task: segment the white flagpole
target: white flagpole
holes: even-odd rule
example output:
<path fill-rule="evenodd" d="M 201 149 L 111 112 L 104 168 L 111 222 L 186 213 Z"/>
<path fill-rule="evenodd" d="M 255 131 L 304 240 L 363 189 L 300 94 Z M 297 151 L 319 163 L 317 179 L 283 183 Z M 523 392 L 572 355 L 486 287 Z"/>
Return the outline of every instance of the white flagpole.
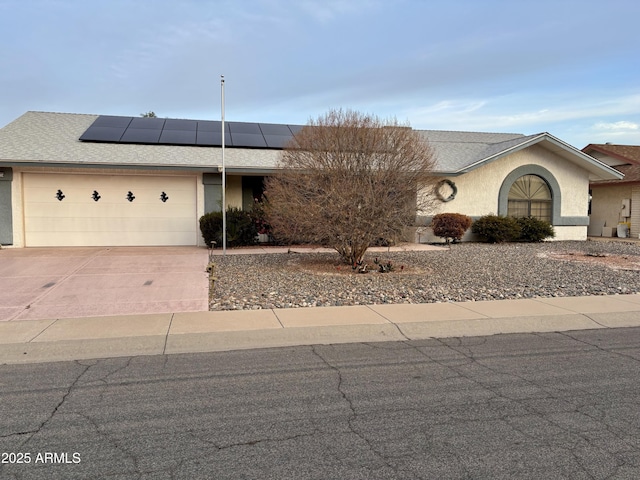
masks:
<path fill-rule="evenodd" d="M 222 157 L 222 205 L 223 233 L 222 237 L 223 241 L 223 256 L 226 256 L 226 242 L 227 238 L 226 219 L 226 182 L 225 159 L 225 115 L 224 92 L 224 86 L 225 84 L 224 75 L 221 75 L 221 123 L 222 143 L 221 147 Z"/>

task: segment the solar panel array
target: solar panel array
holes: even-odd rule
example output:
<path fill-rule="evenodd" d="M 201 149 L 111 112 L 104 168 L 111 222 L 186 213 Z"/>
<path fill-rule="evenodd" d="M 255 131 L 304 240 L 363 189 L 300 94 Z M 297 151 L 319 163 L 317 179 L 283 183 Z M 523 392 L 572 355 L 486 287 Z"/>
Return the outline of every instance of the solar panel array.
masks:
<path fill-rule="evenodd" d="M 140 117 L 106 116 L 99 116 L 89 128 L 80 136 L 80 141 L 96 142 L 194 146 L 222 146 L 222 121 L 205 121 Z M 304 126 L 295 125 L 237 122 L 225 122 L 225 147 L 282 149 L 287 143 Z"/>

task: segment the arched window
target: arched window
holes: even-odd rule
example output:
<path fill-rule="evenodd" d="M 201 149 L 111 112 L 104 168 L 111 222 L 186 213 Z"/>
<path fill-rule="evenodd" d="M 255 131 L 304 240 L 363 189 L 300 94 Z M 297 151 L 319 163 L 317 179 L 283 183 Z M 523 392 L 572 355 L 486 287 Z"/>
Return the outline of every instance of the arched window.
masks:
<path fill-rule="evenodd" d="M 522 217 L 531 216 L 551 223 L 552 217 L 552 195 L 548 184 L 540 177 L 536 175 L 525 175 L 518 178 L 512 185 L 508 194 L 508 201 L 507 216 Z"/>

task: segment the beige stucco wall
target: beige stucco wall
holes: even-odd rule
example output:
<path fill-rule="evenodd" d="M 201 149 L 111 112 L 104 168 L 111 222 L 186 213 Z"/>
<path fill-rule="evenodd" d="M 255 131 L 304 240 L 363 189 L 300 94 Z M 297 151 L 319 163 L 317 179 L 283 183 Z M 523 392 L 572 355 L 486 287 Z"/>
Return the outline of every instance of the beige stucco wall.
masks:
<path fill-rule="evenodd" d="M 440 213 L 460 213 L 474 217 L 498 213 L 499 192 L 504 179 L 516 168 L 526 165 L 539 165 L 551 173 L 560 186 L 561 194 L 560 214 L 564 217 L 586 217 L 588 210 L 588 199 L 589 191 L 588 172 L 577 165 L 562 158 L 538 145 L 535 145 L 484 165 L 468 173 L 454 177 L 449 177 L 456 185 L 458 191 L 454 200 L 447 202 L 436 201 L 433 208 L 421 214 L 430 216 Z M 586 240 L 586 226 L 556 226 L 556 240 Z M 421 241 L 425 241 L 424 234 Z"/>
<path fill-rule="evenodd" d="M 632 187 L 629 185 L 607 185 L 605 186 L 596 186 L 592 187 L 592 205 L 590 219 L 595 222 L 600 222 L 604 221 L 606 228 L 615 229 L 619 222 L 623 221 L 622 202 L 623 198 L 632 199 Z"/>
<path fill-rule="evenodd" d="M 141 170 L 133 169 L 89 169 L 67 168 L 27 167 L 13 167 L 12 197 L 13 247 L 25 247 L 25 236 L 24 213 L 23 190 L 24 185 L 23 178 L 23 173 L 90 174 L 121 175 L 177 176 L 192 176 L 196 177 L 196 214 L 195 223 L 204 213 L 204 186 L 202 180 L 202 174 L 186 171 Z M 198 246 L 204 246 L 204 242 L 200 236 L 198 236 Z M 199 224 L 197 230 L 199 233 Z"/>

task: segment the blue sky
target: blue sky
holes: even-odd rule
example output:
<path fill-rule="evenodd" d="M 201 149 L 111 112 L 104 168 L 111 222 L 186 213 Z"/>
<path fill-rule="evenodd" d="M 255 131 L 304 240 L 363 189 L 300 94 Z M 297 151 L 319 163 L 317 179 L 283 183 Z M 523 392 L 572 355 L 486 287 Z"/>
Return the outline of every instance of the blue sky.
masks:
<path fill-rule="evenodd" d="M 162 118 L 220 119 L 220 74 L 225 76 L 226 120 L 303 124 L 333 108 L 348 108 L 400 120 L 420 129 L 508 132 L 530 134 L 546 131 L 577 147 L 604 142 L 640 145 L 640 2 L 636 0 L 538 0 L 229 0 L 0 0 L 0 127 L 29 110 L 120 115 L 136 115 L 153 109 Z"/>

